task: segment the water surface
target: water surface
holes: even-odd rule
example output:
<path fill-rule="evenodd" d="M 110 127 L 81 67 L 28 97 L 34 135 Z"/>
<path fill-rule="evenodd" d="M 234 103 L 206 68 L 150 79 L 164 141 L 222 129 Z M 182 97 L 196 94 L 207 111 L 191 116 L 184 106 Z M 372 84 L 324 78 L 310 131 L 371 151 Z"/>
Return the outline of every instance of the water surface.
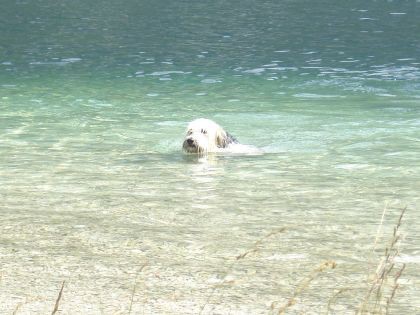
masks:
<path fill-rule="evenodd" d="M 66 281 L 60 306 L 62 313 L 105 314 L 128 313 L 151 314 L 266 314 L 279 309 L 324 261 L 333 261 L 338 265 L 317 275 L 300 294 L 288 313 L 328 313 L 354 313 L 368 290 L 367 276 L 374 271 L 390 239 L 402 208 L 407 208 L 402 224 L 397 267 L 407 264 L 391 309 L 395 314 L 413 314 L 419 311 L 420 260 L 418 227 L 420 124 L 419 2 L 349 1 L 338 6 L 330 1 L 228 1 L 149 1 L 116 3 L 112 1 L 40 1 L 17 1 L 2 6 L 0 56 L 0 199 L 1 218 L 0 251 L 1 313 L 46 314 L 53 309 L 62 281 Z M 186 123 L 200 116 L 216 120 L 243 143 L 255 145 L 265 151 L 264 156 L 220 155 L 201 160 L 180 153 Z M 394 285 L 390 279 L 385 296 Z"/>

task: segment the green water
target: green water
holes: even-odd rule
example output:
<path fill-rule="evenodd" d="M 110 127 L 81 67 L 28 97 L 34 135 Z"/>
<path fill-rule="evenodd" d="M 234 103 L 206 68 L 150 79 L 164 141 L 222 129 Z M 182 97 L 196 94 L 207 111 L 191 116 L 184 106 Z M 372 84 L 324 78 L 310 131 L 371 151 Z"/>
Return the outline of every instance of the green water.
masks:
<path fill-rule="evenodd" d="M 0 12 L 0 231 L 0 314 L 51 314 L 62 282 L 66 281 L 60 306 L 62 314 L 129 314 L 150 314 L 274 314 L 311 277 L 322 262 L 333 259 L 338 266 L 319 273 L 297 297 L 296 304 L 287 309 L 288 314 L 327 314 L 348 314 L 356 312 L 368 290 L 367 279 L 380 261 L 402 208 L 407 208 L 402 225 L 396 269 L 406 264 L 390 309 L 392 314 L 415 314 L 419 313 L 420 265 L 419 201 L 420 181 L 420 3 L 416 1 L 259 1 L 22 1 L 4 3 Z M 218 155 L 202 160 L 182 154 L 181 147 L 187 122 L 199 117 L 214 119 L 243 143 L 262 148 L 264 155 Z M 384 302 L 393 288 L 394 271 L 384 292 Z"/>

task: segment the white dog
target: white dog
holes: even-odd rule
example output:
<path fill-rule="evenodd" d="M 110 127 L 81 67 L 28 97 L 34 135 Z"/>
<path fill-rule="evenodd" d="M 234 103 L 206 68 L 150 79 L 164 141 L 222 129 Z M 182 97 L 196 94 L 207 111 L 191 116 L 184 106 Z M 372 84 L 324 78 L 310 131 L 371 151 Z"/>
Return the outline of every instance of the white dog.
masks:
<path fill-rule="evenodd" d="M 222 152 L 243 153 L 261 153 L 261 151 L 254 147 L 242 145 L 231 135 L 223 129 L 223 128 L 213 121 L 208 119 L 200 118 L 189 123 L 183 143 L 183 150 L 188 153 L 193 153 L 201 155 L 205 155 L 208 153 Z"/>

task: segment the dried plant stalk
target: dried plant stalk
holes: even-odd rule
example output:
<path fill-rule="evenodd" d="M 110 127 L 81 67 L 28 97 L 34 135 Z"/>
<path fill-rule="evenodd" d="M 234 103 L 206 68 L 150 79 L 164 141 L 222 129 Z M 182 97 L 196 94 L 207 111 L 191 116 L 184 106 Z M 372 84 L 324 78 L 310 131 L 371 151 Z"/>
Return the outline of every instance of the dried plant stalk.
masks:
<path fill-rule="evenodd" d="M 286 303 L 279 308 L 277 313 L 280 314 L 284 314 L 287 309 L 292 306 L 296 304 L 297 300 L 297 297 L 303 293 L 309 286 L 311 282 L 315 279 L 323 272 L 327 269 L 330 268 L 330 269 L 334 269 L 337 265 L 335 261 L 330 260 L 324 262 L 311 272 L 311 274 L 307 278 L 302 280 L 296 288 L 294 292 L 293 293 L 292 297 L 290 297 Z M 276 302 L 273 302 L 271 308 L 274 309 L 276 305 Z"/>
<path fill-rule="evenodd" d="M 389 314 L 390 306 L 395 296 L 397 289 L 399 288 L 398 281 L 402 274 L 405 268 L 405 264 L 402 264 L 401 267 L 397 267 L 396 257 L 400 254 L 399 248 L 400 234 L 400 228 L 402 223 L 402 219 L 405 213 L 406 209 L 405 207 L 401 212 L 401 213 L 395 227 L 394 228 L 392 237 L 389 245 L 385 250 L 384 254 L 377 267 L 372 282 L 368 288 L 367 292 L 356 314 L 383 314 L 385 306 L 385 313 Z M 393 285 L 390 293 L 388 297 L 386 297 L 388 278 L 393 278 Z"/>
<path fill-rule="evenodd" d="M 57 298 L 55 304 L 54 308 L 51 315 L 55 315 L 57 313 L 59 306 L 60 300 L 61 300 L 64 287 L 65 283 L 65 279 L 62 283 L 62 285 Z"/>

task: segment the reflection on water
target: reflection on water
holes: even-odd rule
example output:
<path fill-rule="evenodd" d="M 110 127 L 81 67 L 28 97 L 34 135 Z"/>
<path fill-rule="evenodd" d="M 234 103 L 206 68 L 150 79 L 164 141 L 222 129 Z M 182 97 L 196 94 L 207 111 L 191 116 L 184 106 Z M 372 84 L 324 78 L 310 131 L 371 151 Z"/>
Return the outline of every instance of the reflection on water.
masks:
<path fill-rule="evenodd" d="M 1 215 L 0 254 L 0 313 L 44 314 L 52 311 L 62 280 L 66 281 L 60 307 L 63 313 L 100 314 L 131 313 L 194 314 L 266 314 L 287 302 L 323 261 L 334 260 L 337 268 L 322 271 L 300 293 L 290 313 L 327 313 L 329 301 L 332 313 L 344 314 L 356 311 L 366 293 L 368 273 L 376 268 L 402 208 L 407 207 L 397 266 L 406 265 L 391 311 L 408 315 L 418 311 L 419 233 L 416 228 L 420 169 L 418 23 L 419 4 L 413 1 L 399 2 L 351 1 L 337 7 L 324 0 L 315 7 L 307 1 L 224 2 L 120 2 L 45 1 L 4 4 L 0 16 L 5 26 L 0 31 L 4 49 L 0 58 L 0 202 Z M 263 149 L 264 155 L 212 155 L 206 158 L 181 154 L 181 143 L 187 123 L 198 116 L 214 119 L 242 142 Z"/>

